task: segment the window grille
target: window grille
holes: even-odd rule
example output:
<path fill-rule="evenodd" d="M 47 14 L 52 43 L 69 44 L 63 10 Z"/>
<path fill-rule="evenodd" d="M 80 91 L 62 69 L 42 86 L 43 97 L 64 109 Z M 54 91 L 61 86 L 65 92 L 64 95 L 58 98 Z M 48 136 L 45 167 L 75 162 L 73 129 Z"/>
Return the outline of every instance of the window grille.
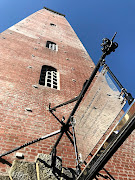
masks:
<path fill-rule="evenodd" d="M 50 66 L 44 66 L 46 65 L 42 66 L 41 73 L 40 77 L 39 84 L 44 86 L 47 87 L 53 88 L 55 89 L 59 89 L 59 74 L 56 69 Z"/>
<path fill-rule="evenodd" d="M 48 48 L 54 51 L 58 51 L 58 45 L 57 47 L 56 43 L 49 41 L 47 41 L 46 46 Z"/>

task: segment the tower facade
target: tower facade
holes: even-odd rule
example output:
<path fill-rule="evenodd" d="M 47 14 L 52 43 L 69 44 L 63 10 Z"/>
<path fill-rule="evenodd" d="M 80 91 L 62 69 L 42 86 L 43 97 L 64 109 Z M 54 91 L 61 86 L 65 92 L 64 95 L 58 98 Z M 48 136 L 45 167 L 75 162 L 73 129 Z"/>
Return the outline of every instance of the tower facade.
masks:
<path fill-rule="evenodd" d="M 53 105 L 57 105 L 75 97 L 79 94 L 84 82 L 93 70 L 94 64 L 77 36 L 64 16 L 46 9 L 42 9 L 6 30 L 0 36 L 0 49 L 1 54 L 0 67 L 1 76 L 0 80 L 1 88 L 1 127 L 0 134 L 1 132 L 0 148 L 2 153 L 10 150 L 32 140 L 33 140 L 60 129 L 60 123 L 48 112 L 49 104 Z M 45 153 L 49 154 L 58 136 L 57 135 L 40 142 L 36 143 L 18 151 L 23 153 L 26 161 L 33 161 L 38 153 Z M 64 136 L 58 147 L 58 155 L 63 157 L 63 164 L 72 168 L 75 164 L 74 155 L 74 149 L 71 145 L 70 141 Z M 61 120 L 63 116 L 67 117 L 73 106 L 72 105 L 58 109 L 57 114 L 60 120 Z M 11 163 L 15 157 L 16 152 L 4 157 L 5 159 Z M 0 168 L 1 172 L 5 172 L 7 165 L 1 164 Z M 44 78 L 46 73 L 46 79 Z"/>
<path fill-rule="evenodd" d="M 63 14 L 58 13 L 47 9 L 42 9 L 21 21 L 0 34 L 0 50 L 1 54 L 0 59 L 0 94 L 1 107 L 0 144 L 0 152 L 3 153 L 22 145 L 28 142 L 60 129 L 60 124 L 48 111 L 50 102 L 52 107 L 77 96 L 82 88 L 85 81 L 91 74 L 95 65 L 89 56 L 79 39 L 70 25 L 67 21 Z M 47 139 L 36 143 L 20 150 L 19 152 L 23 153 L 26 161 L 34 161 L 35 157 L 40 153 L 49 154 L 58 136 L 57 135 Z M 75 167 L 75 155 L 74 150 L 68 138 L 64 135 L 58 146 L 57 155 L 62 157 L 63 166 L 71 167 Z M 124 177 L 125 172 L 129 170 L 132 175 L 130 178 L 134 177 L 133 170 L 133 160 L 128 161 L 128 152 L 126 152 L 127 162 L 132 164 L 127 167 L 121 167 L 118 176 L 116 172 L 118 165 L 115 160 L 115 155 L 108 166 L 110 173 L 114 169 L 114 175 L 119 178 Z M 8 172 L 9 166 L 15 158 L 15 152 L 2 158 L 8 163 L 0 163 L 0 172 L 3 174 Z M 60 120 L 64 117 L 67 118 L 72 109 L 74 104 L 69 105 L 58 109 L 57 114 Z M 126 141 L 132 144 L 133 135 Z M 123 159 L 123 155 L 119 154 L 119 162 Z M 111 166 L 115 166 L 116 168 L 111 168 Z M 127 144 L 125 143 L 124 149 Z"/>

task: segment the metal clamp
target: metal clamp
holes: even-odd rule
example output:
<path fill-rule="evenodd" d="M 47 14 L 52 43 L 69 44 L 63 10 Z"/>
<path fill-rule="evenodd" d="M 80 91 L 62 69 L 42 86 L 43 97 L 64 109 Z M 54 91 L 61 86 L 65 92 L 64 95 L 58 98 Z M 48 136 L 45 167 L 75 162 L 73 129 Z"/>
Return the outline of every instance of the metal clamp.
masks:
<path fill-rule="evenodd" d="M 76 121 L 74 117 L 71 117 L 71 123 L 72 127 L 75 127 L 76 123 Z"/>

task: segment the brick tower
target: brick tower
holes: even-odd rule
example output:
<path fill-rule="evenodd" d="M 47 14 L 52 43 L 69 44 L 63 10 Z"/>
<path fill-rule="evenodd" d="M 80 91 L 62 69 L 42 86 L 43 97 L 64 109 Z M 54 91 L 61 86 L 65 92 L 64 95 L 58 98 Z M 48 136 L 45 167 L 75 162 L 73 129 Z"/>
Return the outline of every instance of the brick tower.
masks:
<path fill-rule="evenodd" d="M 0 152 L 3 153 L 28 142 L 60 129 L 60 123 L 52 116 L 48 110 L 49 104 L 53 105 L 57 105 L 77 96 L 82 88 L 83 84 L 92 72 L 95 65 L 91 59 L 69 23 L 67 21 L 64 15 L 46 8 L 44 8 L 21 21 L 0 34 L 0 87 L 0 105 L 1 109 L 0 114 L 1 114 L 0 123 Z M 24 154 L 25 161 L 33 162 L 38 153 L 49 154 L 58 136 L 58 134 L 48 139 L 38 142 L 18 151 Z M 68 138 L 64 135 L 58 146 L 57 155 L 62 157 L 63 166 L 68 167 L 75 167 L 75 155 L 74 150 Z M 3 158 L 0 163 L 0 170 L 1 174 L 7 174 L 8 171 L 11 164 L 16 157 L 16 152 L 4 157 Z M 74 105 L 70 105 L 58 110 L 57 114 L 60 120 L 64 117 L 67 118 L 73 106 Z M 120 166 L 120 173 L 115 177 L 124 177 L 124 174 L 129 170 L 132 174 L 131 179 L 133 179 L 133 162 L 131 159 L 126 161 L 132 165 L 124 168 Z M 114 157 L 108 167 L 111 172 L 112 169 L 116 172 L 117 165 Z M 132 143 L 133 135 L 131 136 L 127 142 Z M 119 162 L 122 158 L 122 156 L 119 152 Z M 128 160 L 128 151 L 126 157 Z M 110 168 L 114 165 L 116 168 Z M 127 145 L 126 142 L 124 148 Z"/>
<path fill-rule="evenodd" d="M 1 136 L 0 143 L 1 144 L 0 151 L 5 152 L 34 139 L 38 138 L 59 129 L 60 125 L 57 121 L 48 111 L 49 102 L 53 105 L 57 105 L 77 96 L 82 88 L 84 82 L 93 70 L 94 64 L 80 41 L 71 27 L 63 15 L 46 9 L 42 9 L 1 33 L 0 38 L 0 46 L 1 58 L 0 62 L 1 74 L 0 80 L 1 88 L 1 121 L 0 132 Z M 26 161 L 33 161 L 38 153 L 45 153 L 49 154 L 54 143 L 57 137 L 53 136 L 53 137 L 41 142 L 36 143 L 18 151 L 23 153 Z M 75 163 L 74 158 L 74 150 L 70 144 L 70 141 L 64 136 L 58 147 L 58 155 L 63 157 L 63 164 L 70 167 L 73 167 Z M 63 116 L 67 117 L 72 107 L 71 104 L 69 109 L 59 109 L 58 116 L 61 120 Z M 11 163 L 15 157 L 15 153 L 10 154 L 4 158 Z M 7 165 L 0 164 L 0 171 L 5 172 Z M 48 73 L 47 78 L 44 79 L 46 70 Z"/>

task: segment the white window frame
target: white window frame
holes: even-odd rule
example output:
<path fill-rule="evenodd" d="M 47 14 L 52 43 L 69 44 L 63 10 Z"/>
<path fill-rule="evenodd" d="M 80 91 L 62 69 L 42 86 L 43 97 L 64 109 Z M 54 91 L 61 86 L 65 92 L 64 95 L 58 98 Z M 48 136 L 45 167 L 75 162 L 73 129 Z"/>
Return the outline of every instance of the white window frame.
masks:
<path fill-rule="evenodd" d="M 53 71 L 48 71 L 46 72 L 45 81 L 45 87 L 50 87 L 54 89 L 60 90 L 60 85 L 59 81 L 60 77 L 59 76 L 59 72 Z"/>
<path fill-rule="evenodd" d="M 49 49 L 53 50 L 54 51 L 58 51 L 58 45 L 57 45 L 54 43 L 50 41 L 49 44 Z"/>

